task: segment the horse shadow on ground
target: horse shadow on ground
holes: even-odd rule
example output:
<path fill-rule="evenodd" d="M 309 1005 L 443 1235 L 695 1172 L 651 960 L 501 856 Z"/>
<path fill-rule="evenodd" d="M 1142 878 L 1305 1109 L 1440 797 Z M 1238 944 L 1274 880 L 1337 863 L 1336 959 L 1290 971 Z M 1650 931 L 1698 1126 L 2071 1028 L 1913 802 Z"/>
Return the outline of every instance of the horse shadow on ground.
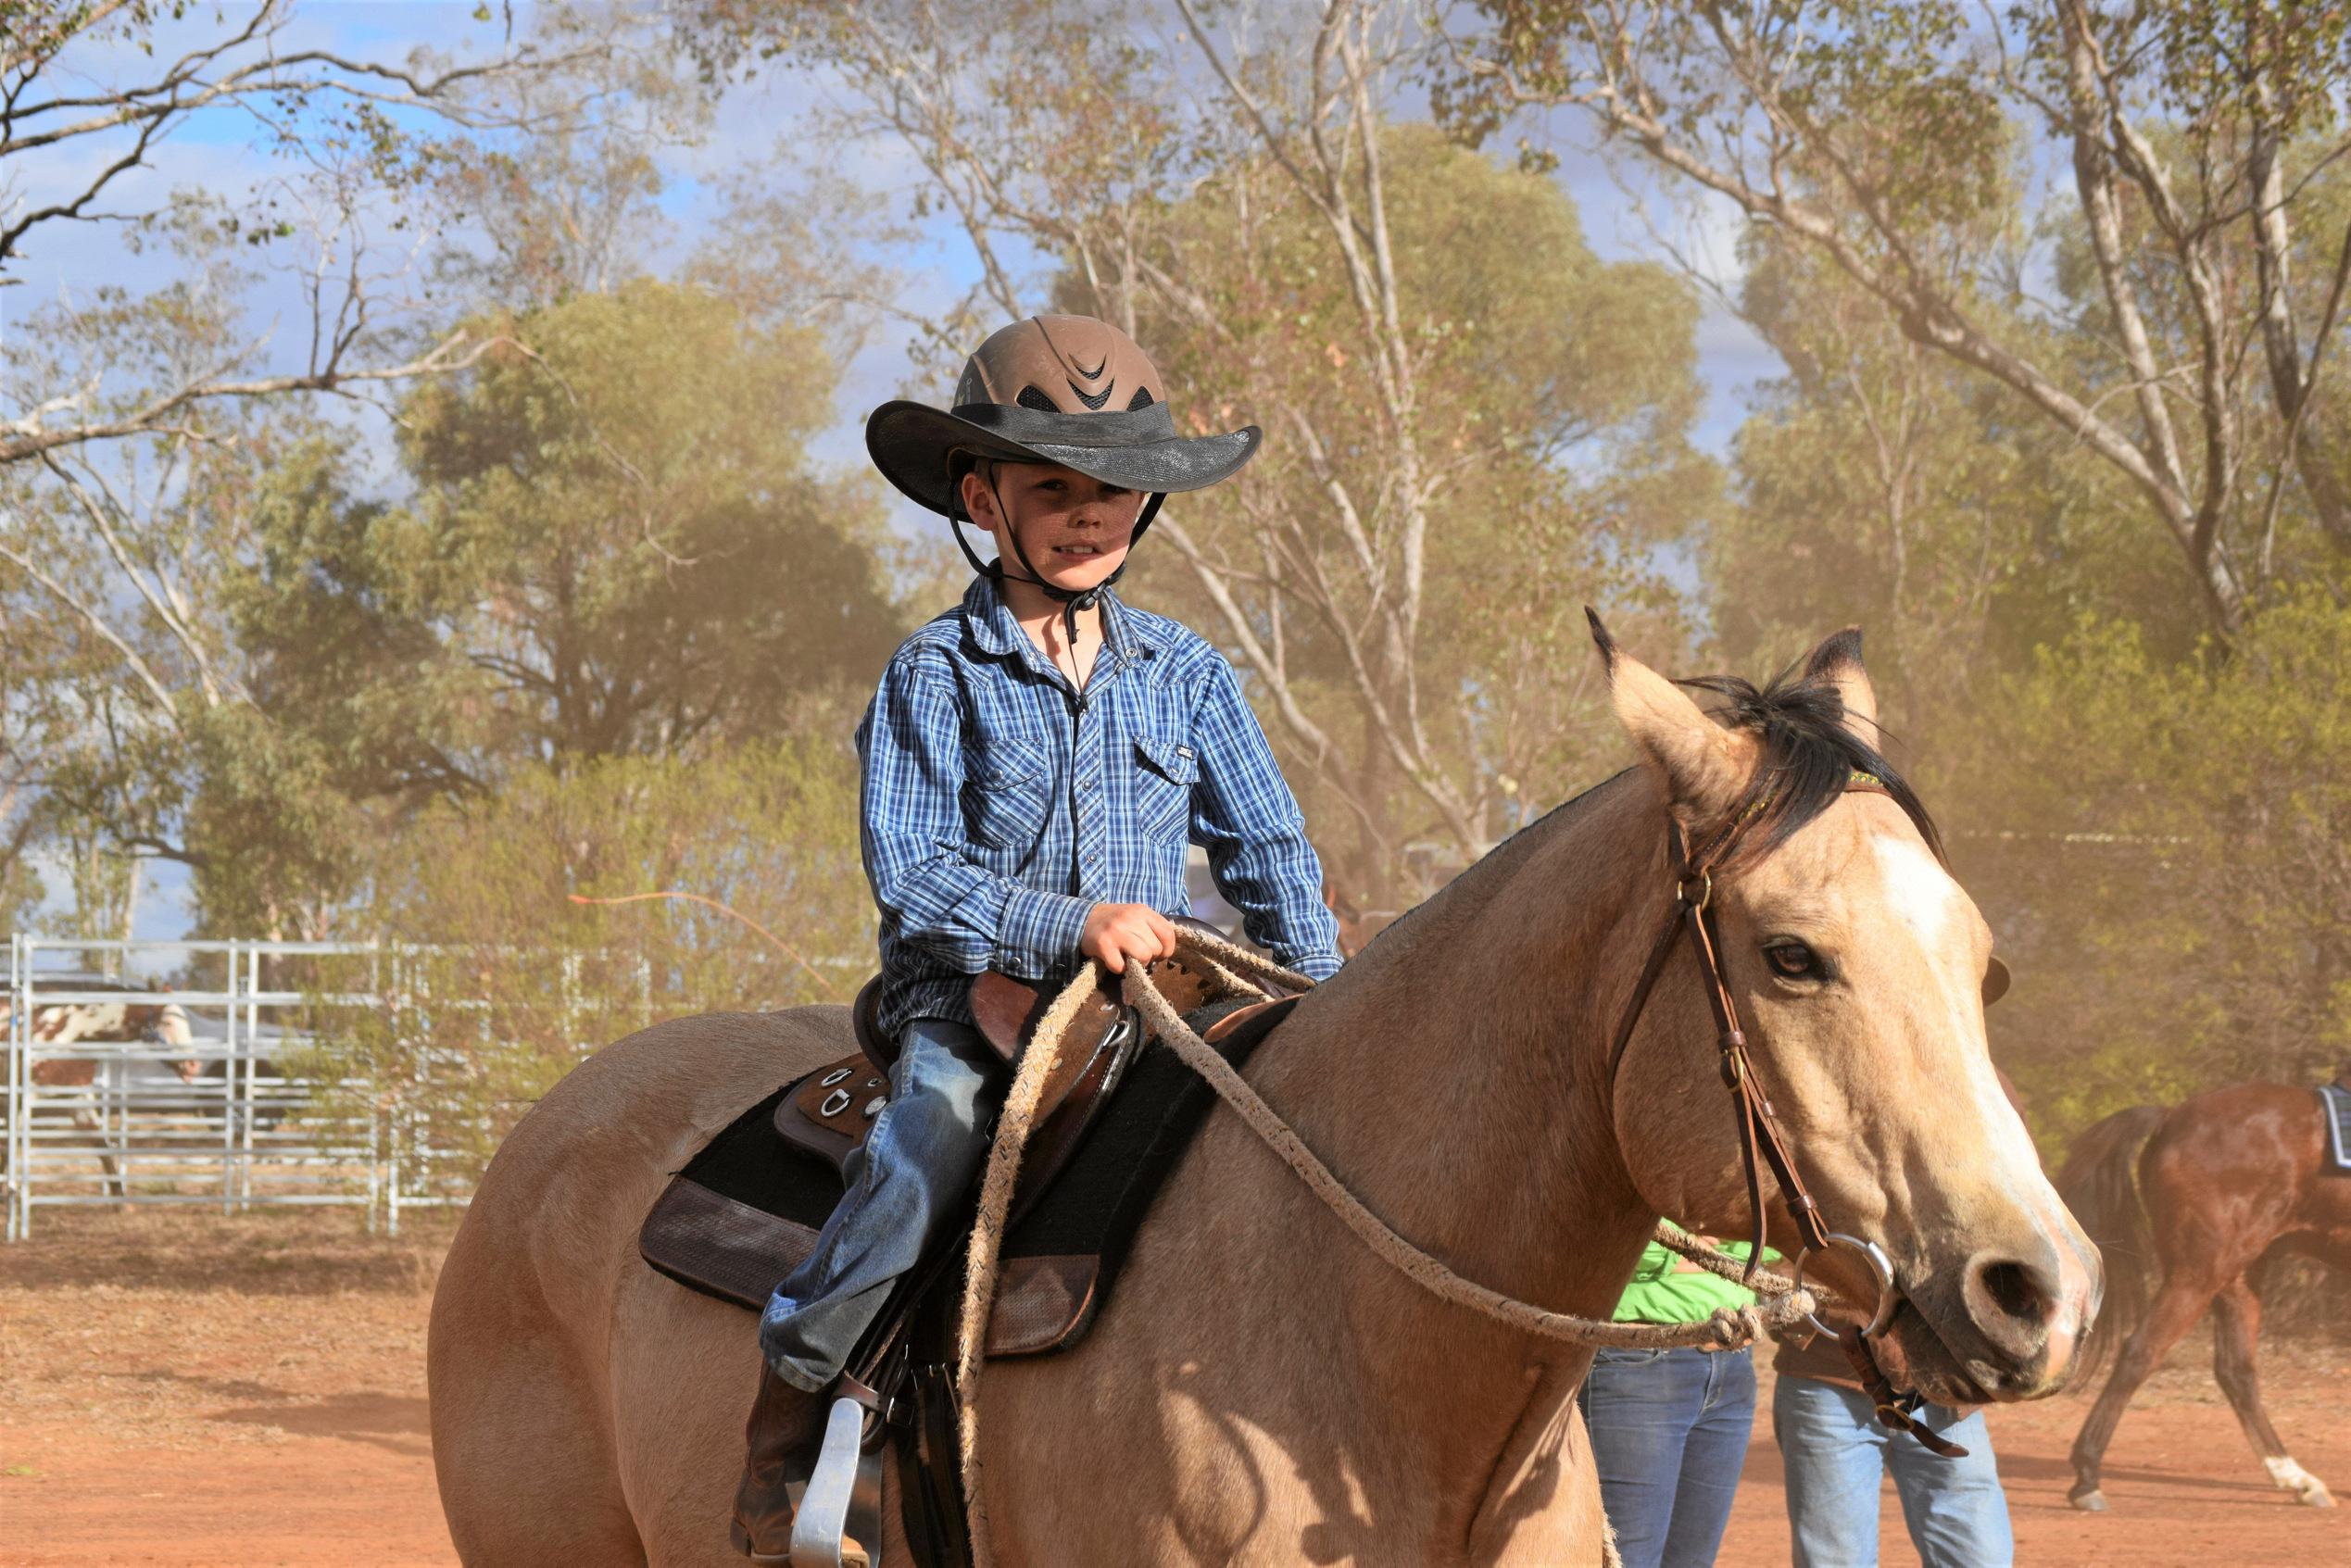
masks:
<path fill-rule="evenodd" d="M 2235 1494 L 2228 1500 L 2266 1506 L 2273 1502 L 2292 1505 L 2292 1496 L 2279 1491 L 2258 1474 L 2244 1476 L 2210 1475 L 2178 1470 L 2161 1470 L 2107 1464 L 2104 1468 L 2102 1481 L 2110 1490 L 2117 1482 L 2128 1487 L 2143 1485 L 2152 1489 L 2182 1489 Z M 2068 1459 L 2052 1456 L 2001 1453 L 1997 1460 L 2002 1481 L 2044 1483 L 2061 1491 L 2074 1482 L 2075 1471 Z M 2055 1507 L 2068 1507 L 2060 1500 Z"/>
<path fill-rule="evenodd" d="M 242 1403 L 207 1414 L 211 1422 L 272 1428 L 298 1437 L 333 1437 L 369 1444 L 405 1457 L 429 1458 L 429 1409 L 426 1398 L 364 1390 L 310 1398 L 249 1380 L 209 1378 L 163 1371 L 134 1374 L 138 1381 L 168 1384 Z"/>
<path fill-rule="evenodd" d="M 210 1420 L 271 1426 L 298 1436 L 333 1437 L 369 1444 L 406 1457 L 427 1458 L 430 1454 L 427 1400 L 423 1398 L 369 1391 L 333 1395 L 315 1402 L 258 1405 L 218 1411 Z"/>

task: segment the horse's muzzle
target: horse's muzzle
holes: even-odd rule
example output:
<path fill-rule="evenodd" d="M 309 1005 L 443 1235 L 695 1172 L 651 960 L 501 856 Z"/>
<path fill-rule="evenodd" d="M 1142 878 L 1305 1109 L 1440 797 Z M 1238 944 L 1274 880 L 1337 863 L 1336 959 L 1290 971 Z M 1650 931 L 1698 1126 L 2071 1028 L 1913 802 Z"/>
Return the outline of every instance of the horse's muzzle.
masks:
<path fill-rule="evenodd" d="M 2062 1389 L 2073 1368 L 2078 1348 L 2099 1303 L 2103 1282 L 2094 1249 L 2077 1235 L 2034 1236 L 2030 1246 L 1982 1248 L 1967 1259 L 1958 1282 L 1958 1305 L 1974 1344 L 1964 1348 L 1954 1345 L 1967 1376 L 1993 1397 L 2005 1400 L 2041 1398 Z"/>

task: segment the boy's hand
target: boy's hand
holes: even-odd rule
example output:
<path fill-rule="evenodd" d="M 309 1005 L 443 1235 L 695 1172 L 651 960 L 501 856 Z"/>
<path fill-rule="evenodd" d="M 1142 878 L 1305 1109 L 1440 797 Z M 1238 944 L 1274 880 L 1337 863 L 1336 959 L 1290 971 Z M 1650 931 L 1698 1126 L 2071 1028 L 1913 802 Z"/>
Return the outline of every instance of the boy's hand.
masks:
<path fill-rule="evenodd" d="M 1082 953 L 1100 961 L 1113 974 L 1123 974 L 1129 960 L 1142 965 L 1176 954 L 1176 929 L 1171 921 L 1147 904 L 1096 904 L 1086 918 L 1080 945 Z"/>

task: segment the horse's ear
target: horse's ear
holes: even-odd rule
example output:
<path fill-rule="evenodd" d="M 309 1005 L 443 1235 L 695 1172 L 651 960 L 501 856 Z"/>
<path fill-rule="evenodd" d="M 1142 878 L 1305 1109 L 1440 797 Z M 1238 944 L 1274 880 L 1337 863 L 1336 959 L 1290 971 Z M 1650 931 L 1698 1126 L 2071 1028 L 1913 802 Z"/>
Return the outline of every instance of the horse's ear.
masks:
<path fill-rule="evenodd" d="M 1664 779 L 1670 799 L 1693 822 L 1704 822 L 1724 815 L 1737 804 L 1754 771 L 1756 758 L 1754 738 L 1718 724 L 1682 690 L 1619 648 L 1594 612 L 1586 608 L 1593 636 L 1605 665 L 1615 711 L 1646 761 Z"/>
<path fill-rule="evenodd" d="M 1863 637 L 1859 626 L 1848 626 L 1818 644 L 1805 661 L 1806 679 L 1833 685 L 1842 696 L 1849 726 L 1867 744 L 1875 748 L 1879 744 L 1878 709 L 1874 690 L 1862 660 Z"/>

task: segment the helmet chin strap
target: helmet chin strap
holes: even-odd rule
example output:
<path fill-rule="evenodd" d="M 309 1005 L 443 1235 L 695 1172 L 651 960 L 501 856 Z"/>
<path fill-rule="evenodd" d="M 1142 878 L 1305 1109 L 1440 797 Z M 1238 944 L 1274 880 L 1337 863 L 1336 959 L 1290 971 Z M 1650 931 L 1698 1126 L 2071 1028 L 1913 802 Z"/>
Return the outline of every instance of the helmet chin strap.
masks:
<path fill-rule="evenodd" d="M 979 573 L 999 581 L 1023 581 L 1040 589 L 1048 597 L 1062 605 L 1065 630 L 1073 648 L 1077 642 L 1076 617 L 1080 611 L 1096 609 L 1102 593 L 1118 583 L 1132 558 L 1131 551 L 1163 502 L 1164 495 L 1151 494 L 1129 535 L 1129 554 L 1101 583 L 1084 590 L 1067 590 L 1045 580 L 1026 554 L 1017 528 L 1003 503 L 996 483 L 993 463 L 989 463 L 986 482 L 998 516 L 1004 521 L 1004 533 L 1026 575 L 1015 578 L 1006 569 L 1001 558 L 983 563 L 961 532 L 963 521 L 977 522 L 962 511 L 960 483 L 950 486 L 950 529 L 962 552 Z"/>

